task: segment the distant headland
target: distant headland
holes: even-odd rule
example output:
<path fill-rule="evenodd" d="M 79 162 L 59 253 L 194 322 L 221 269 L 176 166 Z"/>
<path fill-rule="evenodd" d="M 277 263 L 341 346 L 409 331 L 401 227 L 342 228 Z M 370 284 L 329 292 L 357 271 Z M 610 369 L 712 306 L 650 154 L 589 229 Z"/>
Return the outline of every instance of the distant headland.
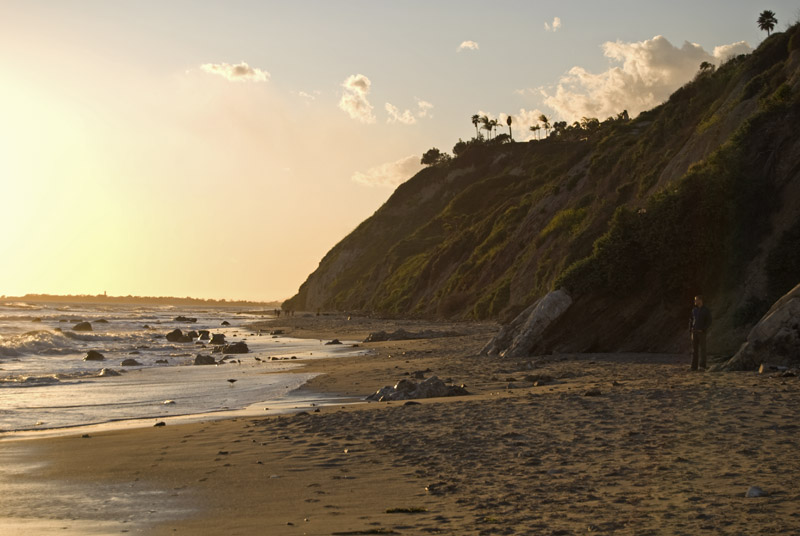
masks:
<path fill-rule="evenodd" d="M 130 304 L 163 305 L 202 306 L 253 306 L 274 308 L 280 306 L 281 301 L 272 301 L 268 302 L 244 300 L 206 299 L 186 297 L 155 296 L 112 296 L 104 294 L 92 295 L 85 294 L 73 295 L 29 294 L 22 296 L 0 296 L 0 304 L 17 302 L 21 302 L 88 303 Z"/>

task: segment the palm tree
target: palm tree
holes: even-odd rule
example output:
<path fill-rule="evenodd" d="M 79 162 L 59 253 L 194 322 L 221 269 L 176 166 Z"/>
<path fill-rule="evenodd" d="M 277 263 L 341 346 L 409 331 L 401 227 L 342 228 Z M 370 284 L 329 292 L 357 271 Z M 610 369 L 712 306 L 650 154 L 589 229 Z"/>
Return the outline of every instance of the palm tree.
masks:
<path fill-rule="evenodd" d="M 513 137 L 511 127 L 513 121 L 511 115 L 507 116 L 506 122 L 508 126 L 509 130 L 509 136 L 513 142 Z"/>
<path fill-rule="evenodd" d="M 498 126 L 499 122 L 497 119 L 492 119 L 490 122 L 492 130 L 494 135 L 496 135 L 496 130 Z"/>
<path fill-rule="evenodd" d="M 540 115 L 538 119 L 543 123 L 545 132 L 545 138 L 547 138 L 548 132 L 549 127 L 550 129 L 550 124 L 548 118 L 543 114 L 541 115 Z"/>
<path fill-rule="evenodd" d="M 481 118 L 478 114 L 474 114 L 471 119 L 472 123 L 476 129 L 476 137 L 479 137 L 479 133 L 478 126 L 479 123 Z"/>
<path fill-rule="evenodd" d="M 768 32 L 768 38 L 770 33 L 778 22 L 774 12 L 770 10 L 764 10 L 759 16 L 757 23 L 760 30 Z"/>
<path fill-rule="evenodd" d="M 480 118 L 481 124 L 482 124 L 481 129 L 486 130 L 488 134 L 487 135 L 488 138 L 491 138 L 491 133 L 493 126 L 491 121 L 488 117 L 488 116 L 485 115 Z"/>

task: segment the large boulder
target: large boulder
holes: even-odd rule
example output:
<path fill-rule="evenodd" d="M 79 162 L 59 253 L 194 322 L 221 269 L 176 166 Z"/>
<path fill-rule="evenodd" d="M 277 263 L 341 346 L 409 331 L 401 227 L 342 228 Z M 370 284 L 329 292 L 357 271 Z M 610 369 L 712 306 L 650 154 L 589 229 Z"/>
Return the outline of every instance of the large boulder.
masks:
<path fill-rule="evenodd" d="M 223 345 L 222 354 L 241 354 L 248 353 L 249 349 L 246 343 L 241 341 L 230 344 Z"/>
<path fill-rule="evenodd" d="M 194 365 L 212 365 L 216 364 L 215 358 L 210 355 L 206 355 L 198 354 L 194 361 Z"/>
<path fill-rule="evenodd" d="M 468 395 L 469 394 L 464 386 L 447 385 L 435 375 L 419 383 L 416 383 L 408 379 L 402 379 L 393 387 L 387 385 L 365 399 L 369 401 L 390 401 L 440 397 Z"/>
<path fill-rule="evenodd" d="M 732 358 L 723 364 L 714 366 L 711 370 L 754 370 L 764 363 L 774 365 L 797 366 L 800 362 L 800 284 L 799 284 L 777 301 L 760 321 L 751 330 L 746 340 Z"/>
<path fill-rule="evenodd" d="M 202 340 L 209 340 L 210 338 L 210 334 L 209 330 L 199 330 L 199 339 Z"/>
<path fill-rule="evenodd" d="M 84 322 L 80 322 L 73 326 L 73 331 L 93 331 L 93 329 L 91 323 L 83 321 Z"/>
<path fill-rule="evenodd" d="M 519 314 L 511 323 L 501 329 L 500 333 L 491 340 L 480 352 L 485 355 L 500 355 L 506 357 L 523 357 L 530 354 L 543 332 L 569 308 L 573 300 L 563 288 L 549 293 Z"/>
<path fill-rule="evenodd" d="M 104 359 L 104 355 L 97 351 L 93 350 L 89 350 L 83 360 L 86 361 L 103 361 Z"/>

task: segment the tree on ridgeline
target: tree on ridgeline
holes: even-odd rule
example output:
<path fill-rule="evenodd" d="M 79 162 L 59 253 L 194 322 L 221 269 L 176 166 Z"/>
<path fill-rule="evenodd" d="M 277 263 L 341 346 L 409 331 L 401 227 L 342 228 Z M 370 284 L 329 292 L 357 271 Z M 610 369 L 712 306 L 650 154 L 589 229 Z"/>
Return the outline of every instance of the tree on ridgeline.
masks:
<path fill-rule="evenodd" d="M 493 127 L 492 123 L 488 116 L 485 115 L 480 118 L 481 124 L 481 129 L 487 131 L 487 138 L 491 139 L 491 134 Z"/>
<path fill-rule="evenodd" d="M 493 135 L 496 136 L 496 133 L 499 122 L 497 119 L 492 119 L 490 122 L 491 124 Z"/>
<path fill-rule="evenodd" d="M 471 119 L 471 121 L 474 126 L 476 130 L 476 138 L 480 137 L 478 126 L 481 120 L 481 118 L 478 114 L 474 114 Z"/>
<path fill-rule="evenodd" d="M 513 121 L 511 115 L 507 116 L 506 122 L 508 126 L 509 130 L 509 136 L 512 141 L 513 141 L 513 138 L 511 126 Z"/>
<path fill-rule="evenodd" d="M 541 131 L 541 126 L 538 124 L 531 126 L 528 129 L 534 133 L 534 138 L 538 140 L 539 138 L 538 133 L 540 129 Z"/>
<path fill-rule="evenodd" d="M 548 135 L 548 131 L 550 127 L 550 123 L 546 115 L 542 114 L 541 114 L 538 119 L 543 125 L 543 127 L 545 131 L 545 137 L 546 139 Z"/>
<path fill-rule="evenodd" d="M 438 148 L 434 147 L 427 151 L 422 155 L 421 162 L 422 165 L 432 166 L 450 160 L 450 156 L 446 153 L 442 153 Z"/>
<path fill-rule="evenodd" d="M 715 66 L 711 63 L 707 61 L 703 61 L 700 65 L 699 68 L 702 73 L 708 72 L 712 72 L 713 73 L 715 69 Z"/>
<path fill-rule="evenodd" d="M 778 22 L 774 12 L 770 10 L 764 10 L 759 16 L 757 22 L 759 29 L 763 31 L 767 31 L 769 37 L 771 32 L 774 28 L 777 23 Z"/>

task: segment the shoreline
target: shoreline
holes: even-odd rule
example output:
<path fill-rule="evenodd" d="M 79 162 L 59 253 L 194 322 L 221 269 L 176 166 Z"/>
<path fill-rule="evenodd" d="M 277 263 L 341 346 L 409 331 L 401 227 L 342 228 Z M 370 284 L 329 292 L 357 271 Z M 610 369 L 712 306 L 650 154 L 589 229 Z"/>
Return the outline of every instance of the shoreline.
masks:
<path fill-rule="evenodd" d="M 185 424 L 24 441 L 0 442 L 0 455 L 25 469 L 2 480 L 1 489 L 29 499 L 25 507 L 2 506 L 5 520 L 37 514 L 64 534 L 79 534 L 86 521 L 101 521 L 114 527 L 151 534 L 464 534 L 681 533 L 796 533 L 800 526 L 800 463 L 796 458 L 799 429 L 793 409 L 800 400 L 800 379 L 773 374 L 737 373 L 689 373 L 687 356 L 636 354 L 586 354 L 509 359 L 477 357 L 492 325 L 459 324 L 461 336 L 368 344 L 370 355 L 308 362 L 303 371 L 323 372 L 300 389 L 362 396 L 419 370 L 466 384 L 471 396 L 418 400 L 416 405 L 394 402 L 319 407 L 292 415 L 230 418 Z M 347 331 L 372 331 L 381 320 L 343 326 L 346 316 L 317 323 L 270 322 L 273 327 L 347 339 Z M 65 493 L 78 486 L 84 495 L 70 506 L 69 516 L 56 519 Z M 125 488 L 121 502 L 91 509 L 109 489 Z M 444 331 L 449 324 L 391 322 L 412 332 L 411 325 Z M 744 494 L 756 485 L 769 495 L 747 499 Z M 49 494 L 25 493 L 45 486 Z"/>

